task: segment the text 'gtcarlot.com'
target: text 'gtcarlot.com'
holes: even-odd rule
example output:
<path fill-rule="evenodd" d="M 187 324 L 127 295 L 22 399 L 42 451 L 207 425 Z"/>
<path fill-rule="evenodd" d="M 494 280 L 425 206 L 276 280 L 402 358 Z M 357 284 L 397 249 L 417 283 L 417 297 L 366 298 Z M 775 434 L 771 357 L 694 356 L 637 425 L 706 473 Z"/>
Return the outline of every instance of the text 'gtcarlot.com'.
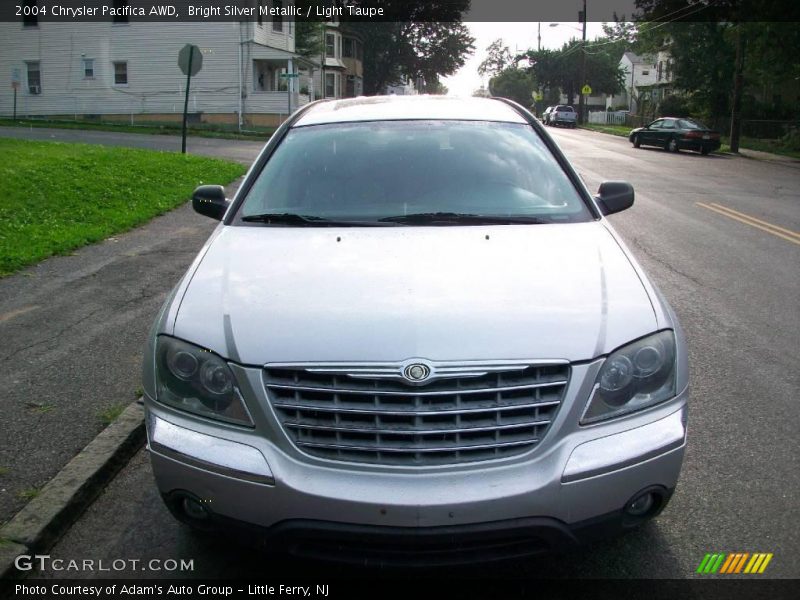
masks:
<path fill-rule="evenodd" d="M 72 559 L 68 560 L 53 558 L 49 555 L 20 555 L 15 560 L 15 568 L 21 571 L 30 571 L 35 569 L 39 571 L 70 572 L 90 572 L 151 571 L 189 572 L 194 570 L 194 560 L 154 559 L 147 560 L 135 559 L 116 559 L 112 560 L 94 559 Z"/>

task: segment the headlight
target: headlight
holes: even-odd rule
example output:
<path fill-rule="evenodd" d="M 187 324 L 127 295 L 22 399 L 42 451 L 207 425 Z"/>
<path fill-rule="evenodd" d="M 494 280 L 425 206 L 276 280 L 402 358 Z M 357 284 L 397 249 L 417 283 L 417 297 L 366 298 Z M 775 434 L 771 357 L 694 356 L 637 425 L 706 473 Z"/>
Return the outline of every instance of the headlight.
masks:
<path fill-rule="evenodd" d="M 639 340 L 617 350 L 608 356 L 598 374 L 592 394 L 581 419 L 583 425 L 611 418 L 652 406 L 675 396 L 675 382 L 676 360 L 675 339 L 673 331 L 663 331 Z"/>
<path fill-rule="evenodd" d="M 245 406 L 231 370 L 224 360 L 212 352 L 179 340 L 165 336 L 158 336 L 156 348 L 157 400 L 167 405 L 206 417 L 242 425 L 253 426 L 252 420 Z"/>

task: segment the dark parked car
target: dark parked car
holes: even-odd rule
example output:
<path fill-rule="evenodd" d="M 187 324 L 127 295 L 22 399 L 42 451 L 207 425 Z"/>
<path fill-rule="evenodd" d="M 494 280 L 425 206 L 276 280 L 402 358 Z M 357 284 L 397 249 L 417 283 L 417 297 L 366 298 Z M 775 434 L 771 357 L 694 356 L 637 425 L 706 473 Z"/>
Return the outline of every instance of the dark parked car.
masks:
<path fill-rule="evenodd" d="M 682 149 L 698 151 L 705 155 L 721 146 L 720 133 L 712 130 L 695 120 L 687 118 L 677 118 L 668 117 L 657 119 L 645 127 L 632 130 L 629 135 L 629 140 L 637 149 L 641 145 L 646 145 L 663 147 L 667 151 L 676 152 Z"/>

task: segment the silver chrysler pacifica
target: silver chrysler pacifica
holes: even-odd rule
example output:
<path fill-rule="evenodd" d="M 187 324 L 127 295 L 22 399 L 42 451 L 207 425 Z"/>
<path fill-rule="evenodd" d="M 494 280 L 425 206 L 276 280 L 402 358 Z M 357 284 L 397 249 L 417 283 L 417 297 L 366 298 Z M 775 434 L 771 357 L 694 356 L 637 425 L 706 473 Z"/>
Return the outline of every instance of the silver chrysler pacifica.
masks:
<path fill-rule="evenodd" d="M 661 512 L 676 486 L 686 441 L 688 372 L 686 344 L 675 315 L 605 217 L 633 205 L 634 191 L 626 182 L 606 181 L 593 196 L 540 123 L 522 107 L 504 100 L 416 96 L 361 98 L 311 103 L 298 111 L 271 137 L 231 202 L 221 186 L 200 186 L 191 200 L 196 211 L 221 222 L 158 313 L 143 360 L 149 450 L 157 486 L 175 517 L 198 528 L 240 525 L 276 548 L 296 555 L 360 561 L 469 562 L 559 549 L 635 527 Z"/>

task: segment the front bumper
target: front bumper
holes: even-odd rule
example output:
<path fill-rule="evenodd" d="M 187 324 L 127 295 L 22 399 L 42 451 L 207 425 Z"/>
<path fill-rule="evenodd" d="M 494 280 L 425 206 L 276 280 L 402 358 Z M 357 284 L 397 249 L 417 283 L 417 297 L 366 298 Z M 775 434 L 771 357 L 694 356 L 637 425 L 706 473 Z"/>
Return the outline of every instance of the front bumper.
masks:
<path fill-rule="evenodd" d="M 640 491 L 653 486 L 663 490 L 666 498 L 676 485 L 685 449 L 687 391 L 661 406 L 607 422 L 585 427 L 576 425 L 599 364 L 576 367 L 573 381 L 580 382 L 568 390 L 561 410 L 543 442 L 529 453 L 511 459 L 427 469 L 387 468 L 313 459 L 296 451 L 280 431 L 263 432 L 230 426 L 186 415 L 147 399 L 148 439 L 156 482 L 165 499 L 187 493 L 200 501 L 209 513 L 219 520 L 235 520 L 267 532 L 299 531 L 291 523 L 322 523 L 357 530 L 362 527 L 401 532 L 448 528 L 508 529 L 504 524 L 533 519 L 570 543 L 583 538 L 571 532 L 599 518 L 619 519 L 625 504 Z M 249 381 L 248 396 L 255 394 L 260 375 L 255 371 Z M 240 383 L 247 375 L 236 373 Z"/>

